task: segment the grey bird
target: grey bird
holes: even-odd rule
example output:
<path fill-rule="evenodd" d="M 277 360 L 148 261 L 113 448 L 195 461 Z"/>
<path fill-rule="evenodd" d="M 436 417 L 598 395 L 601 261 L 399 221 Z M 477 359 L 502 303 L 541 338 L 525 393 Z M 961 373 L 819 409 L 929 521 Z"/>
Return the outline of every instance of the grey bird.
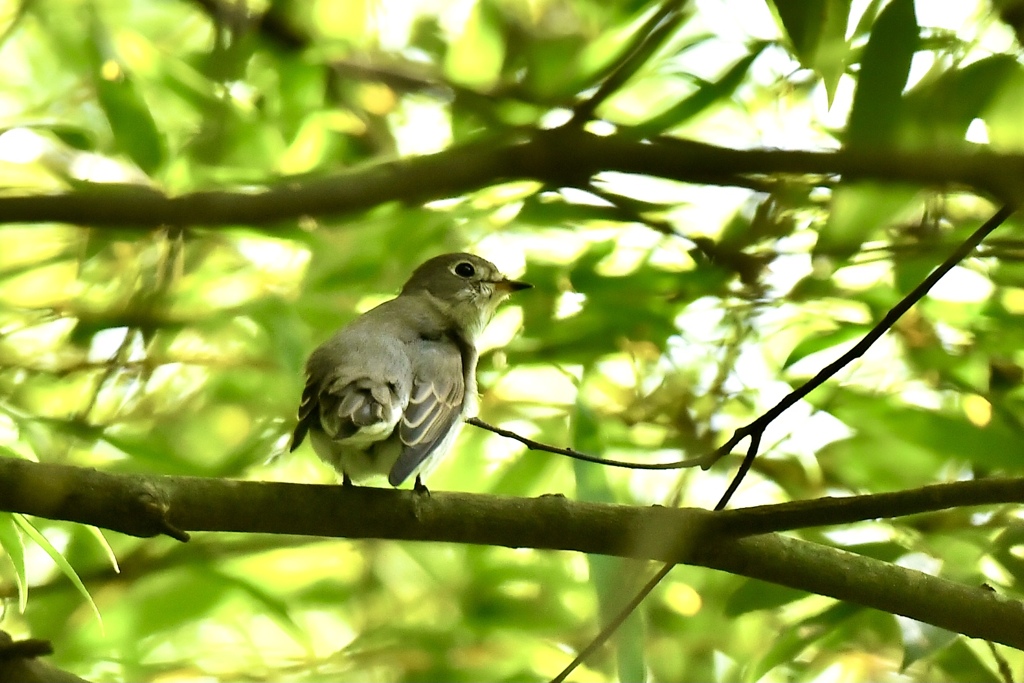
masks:
<path fill-rule="evenodd" d="M 415 270 L 398 295 L 361 315 L 318 347 L 307 360 L 306 379 L 290 450 L 294 451 L 308 434 L 316 454 L 342 474 L 345 486 L 375 475 L 385 475 L 395 488 L 416 473 L 415 490 L 426 491 L 422 479 L 449 450 L 466 416 L 475 409 L 476 393 L 477 340 L 501 302 L 512 293 L 532 286 L 506 277 L 489 261 L 468 253 L 450 253 L 430 259 Z"/>

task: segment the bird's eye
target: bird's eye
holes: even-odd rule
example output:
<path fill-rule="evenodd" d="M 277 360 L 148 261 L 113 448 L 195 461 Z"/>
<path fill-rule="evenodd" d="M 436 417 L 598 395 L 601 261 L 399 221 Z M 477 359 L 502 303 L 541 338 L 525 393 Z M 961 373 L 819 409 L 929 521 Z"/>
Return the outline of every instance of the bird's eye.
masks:
<path fill-rule="evenodd" d="M 455 265 L 453 272 L 458 276 L 464 278 L 471 278 L 476 274 L 476 270 L 472 264 L 464 261 Z"/>

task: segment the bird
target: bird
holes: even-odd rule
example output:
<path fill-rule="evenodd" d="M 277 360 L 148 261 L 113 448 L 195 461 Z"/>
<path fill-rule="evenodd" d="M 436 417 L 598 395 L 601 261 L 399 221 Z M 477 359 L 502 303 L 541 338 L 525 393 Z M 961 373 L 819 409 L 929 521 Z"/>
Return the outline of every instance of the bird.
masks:
<path fill-rule="evenodd" d="M 384 474 L 391 486 L 398 487 L 415 473 L 414 491 L 428 492 L 422 480 L 451 447 L 465 418 L 475 411 L 477 394 L 476 373 L 479 337 L 501 303 L 512 293 L 532 287 L 528 283 L 506 278 L 492 262 L 470 253 L 447 253 L 428 260 L 416 268 L 397 296 L 371 309 L 344 326 L 311 353 L 306 364 L 306 379 L 289 451 L 295 451 L 307 435 L 316 454 L 340 473 L 345 487 Z"/>

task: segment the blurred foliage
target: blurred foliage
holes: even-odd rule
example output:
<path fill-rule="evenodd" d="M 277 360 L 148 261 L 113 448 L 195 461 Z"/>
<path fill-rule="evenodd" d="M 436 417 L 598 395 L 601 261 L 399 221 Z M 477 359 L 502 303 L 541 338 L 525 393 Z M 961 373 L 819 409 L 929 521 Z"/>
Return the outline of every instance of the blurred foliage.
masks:
<path fill-rule="evenodd" d="M 480 369 L 483 417 L 538 439 L 621 459 L 672 460 L 711 449 L 853 343 L 993 209 L 968 192 L 779 176 L 769 192 L 689 185 L 607 172 L 574 189 L 518 181 L 419 206 L 388 204 L 342 219 L 304 219 L 262 230 L 181 225 L 149 232 L 73 225 L 0 225 L 0 433 L 5 455 L 122 471 L 319 482 L 336 480 L 306 449 L 283 456 L 310 348 L 351 317 L 394 293 L 417 263 L 442 251 L 470 248 L 537 286 L 506 307 L 491 327 Z M 40 194 L 106 180 L 151 185 L 170 193 L 271 184 L 559 123 L 621 65 L 659 5 L 636 0 L 476 0 L 472 2 L 12 0 L 0 9 L 0 181 L 8 191 Z M 91 530 L 37 519 L 32 522 L 82 579 L 104 621 L 38 544 L 0 516 L 2 629 L 54 642 L 54 662 L 92 680 L 548 680 L 648 574 L 647 567 L 562 552 L 203 534 L 187 545 L 107 534 L 120 574 Z M 641 136 L 663 134 L 737 147 L 1024 151 L 1024 70 L 1008 4 L 825 1 L 704 0 L 680 4 L 647 58 L 597 109 L 595 131 Z M 1024 226 L 1016 218 L 951 275 L 864 357 L 775 424 L 734 505 L 898 489 L 963 478 L 1019 474 L 1024 412 Z M 934 633 L 886 614 L 714 572 L 678 566 L 613 642 L 576 674 L 578 680 L 999 680 L 998 664 L 983 643 Z M 431 478 L 431 488 L 527 496 L 558 491 L 581 500 L 713 506 L 739 457 L 728 457 L 710 472 L 607 472 L 523 449 L 489 433 L 466 429 L 453 456 Z M 802 532 L 803 537 L 1022 597 L 1024 522 L 1008 507 Z M 1020 653 L 999 649 L 1017 676 L 1024 668 Z"/>

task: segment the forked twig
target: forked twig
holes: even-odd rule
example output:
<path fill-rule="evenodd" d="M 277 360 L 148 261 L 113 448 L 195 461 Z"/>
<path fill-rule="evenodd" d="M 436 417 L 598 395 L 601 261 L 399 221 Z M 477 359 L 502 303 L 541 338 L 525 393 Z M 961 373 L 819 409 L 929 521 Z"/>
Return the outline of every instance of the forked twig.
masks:
<path fill-rule="evenodd" d="M 783 413 L 850 363 L 861 356 L 882 336 L 944 276 L 954 267 L 976 249 L 983 239 L 1003 223 L 1016 211 L 1016 207 L 1008 204 L 1002 207 L 963 242 L 917 286 L 887 312 L 871 330 L 849 350 L 802 385 L 788 394 L 773 407 L 749 424 L 737 430 L 729 440 L 714 452 L 715 460 L 727 454 L 746 437 L 763 434 L 768 425 Z M 715 510 L 725 508 L 750 466 L 745 460 Z M 747 459 L 753 460 L 753 456 L 748 451 Z"/>
<path fill-rule="evenodd" d="M 749 470 L 757 454 L 761 438 L 767 426 L 784 412 L 851 362 L 862 355 L 941 279 L 947 273 L 974 250 L 982 240 L 1012 215 L 1017 208 L 1006 204 L 965 240 L 933 271 L 916 287 L 886 313 L 880 321 L 851 349 L 781 400 L 776 405 L 754 421 L 737 430 L 727 442 L 710 454 L 708 466 L 730 452 L 736 445 L 749 436 L 751 440 L 747 453 L 730 484 L 715 507 L 716 511 L 724 509 Z M 667 562 L 641 589 L 635 597 L 609 621 L 601 631 L 551 683 L 560 683 L 593 652 L 605 643 L 669 572 L 674 565 Z"/>

